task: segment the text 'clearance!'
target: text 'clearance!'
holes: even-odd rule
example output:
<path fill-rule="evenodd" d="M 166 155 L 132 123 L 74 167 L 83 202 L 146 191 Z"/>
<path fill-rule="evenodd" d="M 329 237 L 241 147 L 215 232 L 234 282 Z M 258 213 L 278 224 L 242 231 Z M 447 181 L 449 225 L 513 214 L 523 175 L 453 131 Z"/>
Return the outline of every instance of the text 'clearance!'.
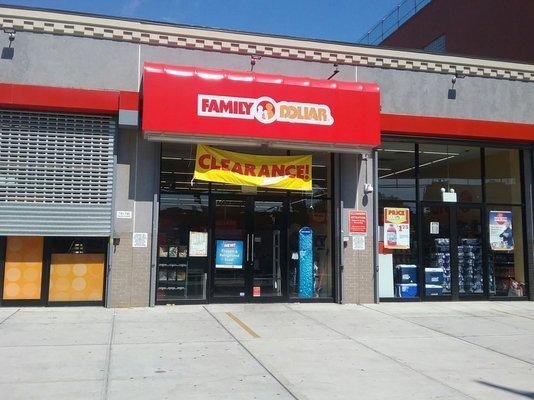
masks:
<path fill-rule="evenodd" d="M 247 186 L 267 187 L 276 189 L 308 191 L 312 189 L 312 155 L 286 156 L 269 156 L 246 154 L 217 149 L 206 145 L 198 145 L 197 149 L 194 178 L 199 180 Z"/>
<path fill-rule="evenodd" d="M 265 124 L 276 122 L 298 123 L 303 124 L 326 125 L 328 126 L 334 124 L 334 119 L 328 106 L 323 104 L 302 103 L 282 101 L 278 102 L 269 97 L 265 96 L 256 99 L 226 96 L 219 96 L 198 94 L 197 112 L 198 116 L 255 120 Z"/>

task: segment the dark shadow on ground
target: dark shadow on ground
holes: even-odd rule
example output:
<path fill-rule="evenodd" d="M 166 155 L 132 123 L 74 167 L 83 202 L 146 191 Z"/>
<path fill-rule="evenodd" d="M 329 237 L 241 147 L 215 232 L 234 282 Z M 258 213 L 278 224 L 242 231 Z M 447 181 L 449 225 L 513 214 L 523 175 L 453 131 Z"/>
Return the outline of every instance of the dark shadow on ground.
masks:
<path fill-rule="evenodd" d="M 499 385 L 479 380 L 477 382 L 482 384 L 488 386 L 504 391 L 511 393 L 517 394 L 529 399 L 534 399 L 534 392 L 529 392 L 515 389 L 504 386 Z"/>

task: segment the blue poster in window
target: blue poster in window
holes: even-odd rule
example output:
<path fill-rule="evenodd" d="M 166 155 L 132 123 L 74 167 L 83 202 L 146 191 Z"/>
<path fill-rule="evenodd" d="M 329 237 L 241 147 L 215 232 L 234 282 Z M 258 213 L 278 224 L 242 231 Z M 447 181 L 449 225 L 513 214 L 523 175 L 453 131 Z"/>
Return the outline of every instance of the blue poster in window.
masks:
<path fill-rule="evenodd" d="M 299 297 L 304 298 L 312 298 L 314 291 L 313 257 L 313 232 L 311 228 L 307 227 L 303 227 L 299 231 Z"/>
<path fill-rule="evenodd" d="M 216 268 L 239 269 L 243 269 L 243 241 L 235 240 L 216 240 L 216 259 L 215 263 Z"/>

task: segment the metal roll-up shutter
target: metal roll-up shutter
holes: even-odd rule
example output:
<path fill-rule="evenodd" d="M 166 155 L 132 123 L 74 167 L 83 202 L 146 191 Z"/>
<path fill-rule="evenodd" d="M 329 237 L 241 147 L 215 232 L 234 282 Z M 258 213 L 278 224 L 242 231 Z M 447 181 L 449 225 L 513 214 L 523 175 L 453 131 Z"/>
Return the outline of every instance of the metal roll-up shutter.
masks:
<path fill-rule="evenodd" d="M 114 117 L 7 110 L 0 110 L 0 235 L 65 236 L 109 236 L 111 231 L 114 159 L 113 154 L 116 123 Z"/>

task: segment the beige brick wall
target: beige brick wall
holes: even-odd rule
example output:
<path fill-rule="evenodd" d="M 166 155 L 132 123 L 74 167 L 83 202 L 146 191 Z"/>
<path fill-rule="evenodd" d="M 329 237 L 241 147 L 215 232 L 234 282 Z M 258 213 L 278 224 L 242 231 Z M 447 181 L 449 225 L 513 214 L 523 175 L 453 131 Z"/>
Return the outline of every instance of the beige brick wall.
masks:
<path fill-rule="evenodd" d="M 344 209 L 351 209 L 366 210 L 368 218 L 368 233 L 365 240 L 365 250 L 353 250 L 352 240 L 349 236 L 349 241 L 344 243 L 343 260 L 344 269 L 342 279 L 342 303 L 374 303 L 374 277 L 373 272 L 374 258 L 373 235 L 374 231 L 373 218 L 373 194 L 364 194 L 364 186 L 366 182 L 372 183 L 372 165 L 373 161 L 370 156 L 366 162 L 360 155 L 343 155 L 341 165 L 342 200 Z M 345 213 L 343 213 L 342 229 L 346 230 Z M 342 234 L 347 237 L 347 231 Z"/>
<path fill-rule="evenodd" d="M 120 236 L 120 244 L 115 247 L 113 255 L 110 284 L 110 297 L 108 302 L 108 306 L 113 307 L 136 307 L 149 305 L 150 265 L 150 247 L 144 248 L 132 248 L 132 234 L 124 234 Z M 149 235 L 149 244 L 151 239 Z"/>
<path fill-rule="evenodd" d="M 344 252 L 343 291 L 342 303 L 354 303 L 361 304 L 374 302 L 374 287 L 373 264 L 373 240 L 371 235 L 366 236 L 366 247 L 364 251 L 356 251 L 352 250 L 352 239 L 347 243 Z"/>

